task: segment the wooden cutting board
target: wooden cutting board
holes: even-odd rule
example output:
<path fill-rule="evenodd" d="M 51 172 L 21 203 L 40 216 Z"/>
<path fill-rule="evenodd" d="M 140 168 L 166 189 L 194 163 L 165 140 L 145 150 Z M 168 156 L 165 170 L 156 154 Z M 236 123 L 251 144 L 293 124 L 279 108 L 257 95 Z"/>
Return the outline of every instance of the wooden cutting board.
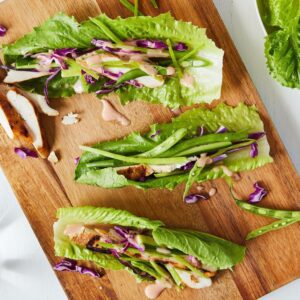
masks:
<path fill-rule="evenodd" d="M 157 105 L 148 105 L 142 102 L 132 103 L 120 109 L 132 122 L 130 127 L 123 127 L 103 121 L 101 117 L 101 106 L 99 100 L 93 95 L 79 95 L 66 100 L 52 100 L 52 106 L 60 111 L 60 116 L 55 118 L 43 117 L 51 147 L 59 154 L 60 162 L 55 165 L 40 159 L 32 159 L 22 160 L 13 153 L 13 144 L 0 128 L 0 163 L 43 249 L 52 265 L 60 259 L 54 257 L 52 224 L 55 220 L 56 209 L 60 207 L 86 205 L 104 206 L 126 209 L 138 215 L 162 220 L 169 226 L 201 230 L 247 245 L 248 252 L 244 262 L 235 267 L 234 272 L 221 272 L 216 278 L 212 287 L 202 290 L 185 289 L 182 293 L 172 289 L 163 293 L 159 299 L 255 299 L 299 277 L 300 273 L 300 224 L 295 224 L 285 229 L 265 235 L 245 243 L 244 237 L 251 230 L 271 222 L 270 219 L 252 215 L 239 209 L 232 200 L 226 183 L 222 180 L 206 183 L 207 188 L 214 186 L 219 191 L 211 200 L 192 205 L 183 204 L 181 198 L 183 186 L 179 186 L 172 192 L 165 190 L 153 190 L 143 191 L 132 188 L 109 190 L 76 184 L 73 180 L 74 163 L 73 159 L 81 154 L 77 145 L 121 137 L 135 130 L 146 130 L 151 123 L 170 120 L 172 113 L 167 109 Z M 218 13 L 212 2 L 207 0 L 178 0 L 160 1 L 160 9 L 156 10 L 145 0 L 142 10 L 145 14 L 156 15 L 170 10 L 175 17 L 207 28 L 207 35 L 214 40 L 218 46 L 225 50 L 224 77 L 221 100 L 233 105 L 243 101 L 248 104 L 256 104 L 264 121 L 274 163 L 250 172 L 243 173 L 242 180 L 236 184 L 236 189 L 241 197 L 248 195 L 254 182 L 261 180 L 270 193 L 264 200 L 262 205 L 280 209 L 300 209 L 299 178 L 246 70 Z M 12 42 L 60 10 L 74 16 L 80 21 L 103 12 L 112 17 L 131 15 L 117 0 L 6 0 L 0 7 L 1 12 L 0 23 L 5 25 L 9 29 L 6 37 L 0 39 L 0 43 Z M 134 278 L 124 271 L 116 272 L 108 271 L 106 276 L 101 279 L 94 279 L 87 276 L 65 272 L 56 273 L 69 299 L 145 299 L 143 290 L 145 286 L 136 284 Z M 62 126 L 61 117 L 70 111 L 80 113 L 81 122 L 72 126 Z"/>

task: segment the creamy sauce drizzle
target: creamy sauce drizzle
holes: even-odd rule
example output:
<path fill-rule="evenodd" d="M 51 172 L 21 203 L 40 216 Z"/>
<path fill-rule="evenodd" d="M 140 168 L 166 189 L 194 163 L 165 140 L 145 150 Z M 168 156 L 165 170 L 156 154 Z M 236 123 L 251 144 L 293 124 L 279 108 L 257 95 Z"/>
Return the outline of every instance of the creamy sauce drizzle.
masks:
<path fill-rule="evenodd" d="M 123 115 L 115 109 L 113 105 L 107 100 L 102 100 L 102 116 L 103 120 L 108 121 L 115 121 L 124 126 L 126 126 L 130 125 L 130 120 L 129 120 Z"/>
<path fill-rule="evenodd" d="M 185 72 L 180 80 L 180 83 L 185 86 L 189 88 L 192 88 L 194 84 L 194 77 L 186 72 Z"/>
<path fill-rule="evenodd" d="M 217 190 L 216 188 L 211 188 L 208 193 L 210 197 L 214 196 L 216 194 Z"/>

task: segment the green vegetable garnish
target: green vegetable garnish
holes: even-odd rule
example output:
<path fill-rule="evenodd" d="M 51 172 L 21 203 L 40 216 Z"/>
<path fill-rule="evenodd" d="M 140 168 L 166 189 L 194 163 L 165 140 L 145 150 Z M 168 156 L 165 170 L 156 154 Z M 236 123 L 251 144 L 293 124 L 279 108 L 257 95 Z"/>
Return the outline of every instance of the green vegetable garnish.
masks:
<path fill-rule="evenodd" d="M 268 232 L 280 229 L 288 226 L 292 224 L 300 221 L 300 217 L 296 218 L 288 218 L 279 220 L 274 222 L 270 224 L 259 228 L 252 231 L 247 235 L 246 240 L 249 240 L 264 234 Z"/>
<path fill-rule="evenodd" d="M 134 0 L 134 16 L 138 16 L 138 11 L 139 1 L 138 0 Z"/>
<path fill-rule="evenodd" d="M 129 10 L 133 13 L 135 13 L 135 6 L 127 0 L 120 0 L 120 3 Z M 138 10 L 138 15 L 141 16 L 143 16 L 143 14 L 139 11 Z"/>
<path fill-rule="evenodd" d="M 105 157 L 107 157 L 126 162 L 136 164 L 141 163 L 157 165 L 173 164 L 177 164 L 184 163 L 188 162 L 188 159 L 184 157 L 157 158 L 139 157 L 135 157 L 125 156 L 117 154 L 94 148 L 85 146 L 78 147 L 82 150 L 92 153 L 101 155 Z"/>
<path fill-rule="evenodd" d="M 173 64 L 177 72 L 177 73 L 180 77 L 182 76 L 182 72 L 181 68 L 178 63 L 177 60 L 177 59 L 174 53 L 170 39 L 167 39 L 167 43 L 170 56 Z"/>
<path fill-rule="evenodd" d="M 153 6 L 153 7 L 157 9 L 158 8 L 158 4 L 157 4 L 156 0 L 150 0 Z"/>
<path fill-rule="evenodd" d="M 257 0 L 261 17 L 268 34 L 265 41 L 265 56 L 267 60 L 267 65 L 272 76 L 275 79 L 281 84 L 288 87 L 300 89 L 300 66 L 299 62 L 300 56 L 299 38 L 300 32 L 300 4 L 299 0 Z"/>

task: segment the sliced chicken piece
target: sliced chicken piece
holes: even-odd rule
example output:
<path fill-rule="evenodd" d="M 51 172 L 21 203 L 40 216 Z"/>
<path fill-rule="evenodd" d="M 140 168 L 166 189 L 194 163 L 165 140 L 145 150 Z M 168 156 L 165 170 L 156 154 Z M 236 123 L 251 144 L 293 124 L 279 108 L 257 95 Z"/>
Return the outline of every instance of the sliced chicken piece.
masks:
<path fill-rule="evenodd" d="M 37 109 L 34 105 L 29 99 L 22 95 L 17 92 L 16 89 L 11 89 L 6 93 L 7 98 L 10 103 L 20 115 L 25 122 L 33 138 L 33 145 L 36 149 L 42 158 L 47 158 L 49 155 L 49 149 L 44 130 L 42 127 Z"/>
<path fill-rule="evenodd" d="M 4 129 L 10 139 L 17 138 L 21 140 L 21 141 L 25 143 L 30 144 L 32 143 L 32 138 L 30 135 L 29 131 L 26 126 L 24 121 L 19 114 L 1 92 L 1 89 L 0 91 L 0 123 Z"/>
<path fill-rule="evenodd" d="M 142 76 L 135 79 L 136 81 L 144 86 L 151 88 L 154 88 L 162 86 L 164 83 L 164 81 L 162 77 L 160 79 L 159 75 L 154 77 L 150 76 Z"/>
<path fill-rule="evenodd" d="M 146 177 L 152 174 L 153 172 L 153 170 L 149 167 L 145 165 L 136 165 L 132 166 L 131 166 L 119 168 L 117 169 L 117 173 L 124 176 L 128 179 L 133 180 L 138 180 L 142 178 Z"/>
<path fill-rule="evenodd" d="M 9 70 L 7 73 L 6 77 L 4 79 L 4 83 L 16 83 L 21 82 L 32 79 L 41 77 L 46 76 L 50 74 L 49 72 L 39 72 L 25 71 L 13 70 Z"/>
<path fill-rule="evenodd" d="M 59 112 L 49 106 L 45 97 L 45 96 L 28 92 L 22 91 L 21 94 L 30 99 L 35 105 L 38 108 L 39 112 L 43 113 L 49 116 L 55 116 L 59 115 Z"/>
<path fill-rule="evenodd" d="M 178 274 L 181 279 L 187 286 L 191 288 L 198 289 L 207 287 L 211 286 L 212 282 L 212 281 L 210 278 L 200 277 L 192 272 L 190 271 L 183 271 L 185 270 L 176 269 L 177 274 Z"/>

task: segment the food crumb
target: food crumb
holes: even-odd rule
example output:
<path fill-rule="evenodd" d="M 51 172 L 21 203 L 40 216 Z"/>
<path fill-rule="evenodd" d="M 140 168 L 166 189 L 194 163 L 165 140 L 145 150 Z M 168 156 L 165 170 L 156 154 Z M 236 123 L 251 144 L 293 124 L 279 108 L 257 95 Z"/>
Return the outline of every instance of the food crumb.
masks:
<path fill-rule="evenodd" d="M 79 114 L 71 112 L 69 113 L 62 118 L 62 124 L 67 125 L 71 125 L 75 124 L 79 122 Z"/>
<path fill-rule="evenodd" d="M 99 289 L 102 290 L 104 288 L 101 286 L 99 286 Z"/>
<path fill-rule="evenodd" d="M 55 164 L 56 163 L 59 161 L 57 156 L 55 152 L 53 151 L 52 150 L 48 157 L 49 158 L 47 158 L 49 162 L 50 160 L 50 162 Z"/>
<path fill-rule="evenodd" d="M 204 186 L 203 185 L 199 185 L 196 187 L 197 191 L 201 191 L 204 190 Z"/>
<path fill-rule="evenodd" d="M 208 193 L 210 197 L 214 196 L 216 194 L 217 190 L 217 189 L 213 187 L 213 188 L 210 189 Z"/>

